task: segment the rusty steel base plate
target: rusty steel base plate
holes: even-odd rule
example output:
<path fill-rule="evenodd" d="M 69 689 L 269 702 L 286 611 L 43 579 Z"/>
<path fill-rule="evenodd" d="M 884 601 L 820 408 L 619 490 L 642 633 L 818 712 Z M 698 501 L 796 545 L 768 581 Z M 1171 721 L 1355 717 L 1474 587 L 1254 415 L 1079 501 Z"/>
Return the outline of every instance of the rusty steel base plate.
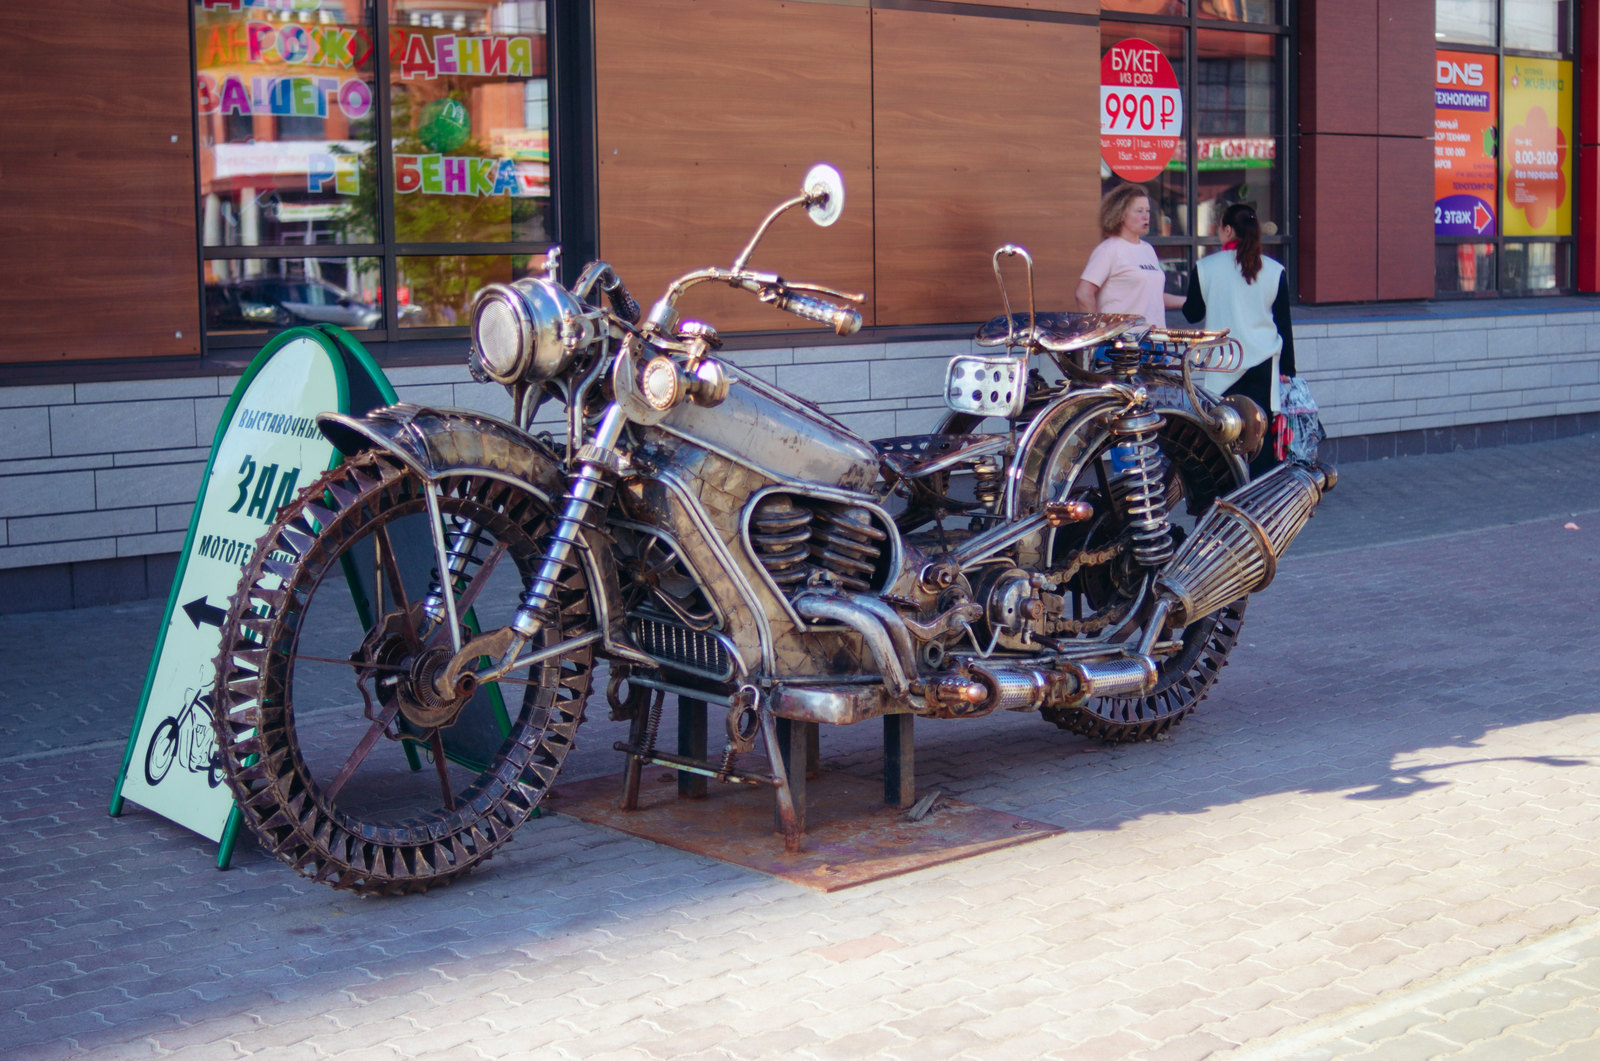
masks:
<path fill-rule="evenodd" d="M 908 821 L 904 810 L 883 805 L 880 782 L 827 771 L 806 781 L 808 827 L 802 852 L 787 855 L 774 818 L 773 789 L 711 782 L 705 799 L 678 799 L 674 772 L 647 767 L 641 783 L 638 811 L 621 810 L 622 779 L 615 774 L 557 785 L 541 805 L 543 809 L 828 892 L 1039 839 L 1063 831 L 1055 826 L 940 797 L 931 812 L 919 822 Z"/>

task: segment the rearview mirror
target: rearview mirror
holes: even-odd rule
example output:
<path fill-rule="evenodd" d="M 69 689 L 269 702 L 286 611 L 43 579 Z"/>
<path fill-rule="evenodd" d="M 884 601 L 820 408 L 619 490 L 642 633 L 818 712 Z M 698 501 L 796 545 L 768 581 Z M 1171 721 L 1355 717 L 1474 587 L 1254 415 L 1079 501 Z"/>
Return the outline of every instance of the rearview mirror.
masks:
<path fill-rule="evenodd" d="M 842 178 L 837 169 L 827 163 L 818 163 L 809 170 L 804 179 L 803 186 L 806 212 L 819 227 L 830 227 L 841 215 L 844 203 L 844 187 Z"/>

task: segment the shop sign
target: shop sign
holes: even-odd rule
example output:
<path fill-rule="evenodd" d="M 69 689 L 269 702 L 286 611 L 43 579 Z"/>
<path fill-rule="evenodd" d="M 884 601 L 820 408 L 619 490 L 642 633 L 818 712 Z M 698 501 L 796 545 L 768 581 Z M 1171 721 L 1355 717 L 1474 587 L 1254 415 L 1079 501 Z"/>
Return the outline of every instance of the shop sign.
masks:
<path fill-rule="evenodd" d="M 1436 236 L 1490 237 L 1496 235 L 1497 145 L 1496 115 L 1497 57 L 1476 53 L 1437 51 L 1434 124 L 1435 201 L 1434 220 Z"/>
<path fill-rule="evenodd" d="M 1567 236 L 1572 234 L 1569 147 L 1572 135 L 1573 78 L 1571 61 L 1506 57 L 1503 75 L 1504 131 L 1501 170 L 1505 201 L 1504 234 L 1510 236 Z"/>
<path fill-rule="evenodd" d="M 114 791 L 111 813 L 118 814 L 124 797 L 224 846 L 218 863 L 225 865 L 237 823 L 231 790 L 225 785 L 211 724 L 212 688 L 226 610 L 259 540 L 280 507 L 336 460 L 334 449 L 317 428 L 315 414 L 328 410 L 359 412 L 395 397 L 381 371 L 354 339 L 331 325 L 292 329 L 282 332 L 252 361 L 224 411 L 203 478 L 160 633 Z"/>
<path fill-rule="evenodd" d="M 1148 181 L 1160 173 L 1176 152 L 1183 127 L 1183 105 L 1176 76 L 1168 60 L 1154 43 L 1131 37 L 1112 46 L 1102 58 L 1100 107 L 1102 158 L 1112 171 L 1130 182 Z"/>

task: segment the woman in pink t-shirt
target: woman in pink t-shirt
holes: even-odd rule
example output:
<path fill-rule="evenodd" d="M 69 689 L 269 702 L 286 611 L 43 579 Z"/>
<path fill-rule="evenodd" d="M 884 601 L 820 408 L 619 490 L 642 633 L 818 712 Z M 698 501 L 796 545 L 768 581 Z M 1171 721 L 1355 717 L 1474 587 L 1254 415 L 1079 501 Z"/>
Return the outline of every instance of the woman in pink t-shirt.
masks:
<path fill-rule="evenodd" d="M 1074 294 L 1080 311 L 1090 313 L 1125 313 L 1141 315 L 1153 326 L 1165 327 L 1167 308 L 1180 308 L 1185 302 L 1181 296 L 1165 293 L 1165 276 L 1153 247 L 1141 239 L 1150 228 L 1151 208 L 1147 191 L 1139 185 L 1124 184 L 1106 195 L 1100 204 L 1099 219 L 1103 239 L 1091 254 Z"/>

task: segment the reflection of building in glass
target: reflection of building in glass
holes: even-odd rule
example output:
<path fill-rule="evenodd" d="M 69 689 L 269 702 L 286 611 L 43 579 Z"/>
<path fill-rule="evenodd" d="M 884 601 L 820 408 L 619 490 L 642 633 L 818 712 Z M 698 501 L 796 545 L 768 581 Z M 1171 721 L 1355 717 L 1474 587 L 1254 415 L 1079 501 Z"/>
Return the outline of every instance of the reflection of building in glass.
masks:
<path fill-rule="evenodd" d="M 385 274 L 394 290 L 393 324 L 453 323 L 476 286 L 510 277 L 513 250 L 525 264 L 540 256 L 554 235 L 551 221 L 547 12 L 544 0 L 437 0 L 416 4 L 390 0 L 379 10 L 361 0 L 224 4 L 195 3 L 196 107 L 199 118 L 201 225 L 208 286 L 235 286 L 256 277 L 280 280 L 269 288 L 326 297 L 276 300 L 268 309 L 244 311 L 260 301 L 230 289 L 207 297 L 231 330 L 275 326 L 315 314 L 365 329 L 385 326 Z M 324 308 L 344 301 L 367 307 L 340 313 Z M 427 252 L 405 254 L 408 244 Z"/>

